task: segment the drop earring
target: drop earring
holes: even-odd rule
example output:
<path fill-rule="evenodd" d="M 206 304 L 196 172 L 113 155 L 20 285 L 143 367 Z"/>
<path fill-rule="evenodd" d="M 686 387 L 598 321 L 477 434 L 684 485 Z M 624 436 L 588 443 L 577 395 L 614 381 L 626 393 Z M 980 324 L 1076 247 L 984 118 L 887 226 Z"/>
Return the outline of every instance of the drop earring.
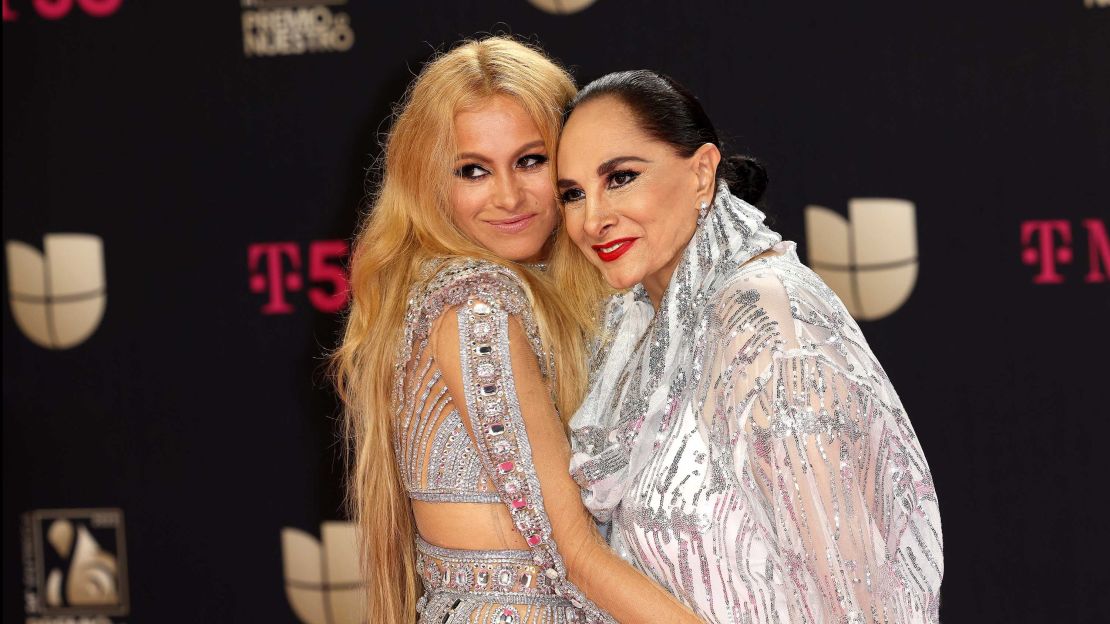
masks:
<path fill-rule="evenodd" d="M 699 215 L 698 219 L 700 223 L 706 216 L 708 212 L 709 208 L 709 203 L 706 201 L 702 201 L 699 206 Z"/>

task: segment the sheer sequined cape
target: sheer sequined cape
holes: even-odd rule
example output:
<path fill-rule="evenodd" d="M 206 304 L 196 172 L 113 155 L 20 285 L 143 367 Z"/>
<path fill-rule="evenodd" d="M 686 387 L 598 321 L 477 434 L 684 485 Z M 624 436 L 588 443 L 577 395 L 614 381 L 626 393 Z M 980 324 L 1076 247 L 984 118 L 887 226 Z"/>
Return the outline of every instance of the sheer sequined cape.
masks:
<path fill-rule="evenodd" d="M 489 503 L 507 506 L 514 525 L 530 548 L 526 550 L 464 550 L 443 548 L 416 537 L 417 567 L 425 589 L 418 606 L 421 622 L 466 622 L 502 624 L 584 622 L 613 622 L 571 583 L 552 534 L 513 377 L 510 353 L 510 323 L 520 321 L 542 376 L 549 380 L 554 371 L 549 358 L 544 355 L 533 314 L 519 277 L 509 269 L 488 262 L 456 259 L 429 261 L 422 279 L 410 293 L 400 350 L 396 358 L 393 425 L 395 451 L 402 479 L 410 499 L 433 503 Z M 428 343 L 439 319 L 449 313 L 457 315 L 460 370 L 442 370 Z M 461 378 L 461 397 L 452 393 L 446 378 Z"/>
<path fill-rule="evenodd" d="M 925 457 L 899 397 L 843 304 L 821 279 L 798 260 L 793 243 L 783 243 L 762 224 L 763 215 L 737 198 L 719 194 L 709 216 L 699 227 L 655 316 L 641 287 L 615 299 L 609 307 L 588 399 L 572 421 L 575 454 L 571 468 L 595 517 L 609 522 L 612 547 L 693 608 L 707 622 L 777 623 L 816 622 L 937 622 L 943 564 L 941 528 L 936 494 Z M 750 260 L 770 248 L 775 254 Z"/>

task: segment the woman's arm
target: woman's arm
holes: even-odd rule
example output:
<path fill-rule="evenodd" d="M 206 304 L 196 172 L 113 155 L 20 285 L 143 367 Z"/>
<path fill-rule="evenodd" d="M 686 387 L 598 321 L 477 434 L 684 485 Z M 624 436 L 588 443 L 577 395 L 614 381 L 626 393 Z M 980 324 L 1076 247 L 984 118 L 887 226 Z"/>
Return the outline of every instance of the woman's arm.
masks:
<path fill-rule="evenodd" d="M 880 533 L 866 489 L 874 490 L 874 485 L 860 481 L 868 478 L 868 463 L 865 405 L 859 405 L 860 393 L 827 361 L 815 356 L 775 358 L 768 379 L 753 403 L 744 435 L 755 474 L 764 475 L 761 485 L 773 512 L 774 529 L 780 552 L 798 572 L 791 580 L 799 585 L 795 594 L 807 608 L 839 621 L 869 621 L 881 603 L 880 585 L 885 573 L 886 544 L 875 540 Z M 815 589 L 821 603 L 809 603 Z"/>
<path fill-rule="evenodd" d="M 824 303 L 813 285 L 793 283 L 794 295 L 789 297 L 781 279 L 768 270 L 765 277 L 742 280 L 721 316 L 735 321 L 722 332 L 730 336 L 706 379 L 713 385 L 703 413 L 724 415 L 736 445 L 744 450 L 734 455 L 736 474 L 757 484 L 769 513 L 767 533 L 774 538 L 794 613 L 816 613 L 834 621 L 914 621 L 933 599 L 941 574 L 939 524 L 931 524 L 936 517 L 936 502 L 924 457 L 895 396 L 864 346 L 858 329 L 847 320 L 847 312 Z"/>
<path fill-rule="evenodd" d="M 541 375 L 536 356 L 519 317 L 510 314 L 496 302 L 472 300 L 444 314 L 434 336 L 434 351 L 451 395 L 466 398 L 458 404 L 476 447 L 516 526 L 547 578 L 561 595 L 583 608 L 593 621 L 609 621 L 599 608 L 622 622 L 699 622 L 693 613 L 663 589 L 621 559 L 603 543 L 581 501 L 580 492 L 568 473 L 570 450 L 566 434 Z"/>

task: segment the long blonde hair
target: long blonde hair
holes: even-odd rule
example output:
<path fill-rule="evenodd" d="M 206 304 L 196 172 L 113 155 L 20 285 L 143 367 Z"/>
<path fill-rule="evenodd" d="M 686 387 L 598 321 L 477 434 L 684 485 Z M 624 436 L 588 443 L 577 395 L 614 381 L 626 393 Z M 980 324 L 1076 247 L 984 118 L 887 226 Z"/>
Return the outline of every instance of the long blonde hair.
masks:
<path fill-rule="evenodd" d="M 413 621 L 421 589 L 415 569 L 413 516 L 396 461 L 392 435 L 392 386 L 398 350 L 410 287 L 418 278 L 421 264 L 431 258 L 469 257 L 483 259 L 510 268 L 521 277 L 533 306 L 544 347 L 555 356 L 555 403 L 564 419 L 570 418 L 581 399 L 586 384 L 584 335 L 593 325 L 597 305 L 605 289 L 598 274 L 562 232 L 551 251 L 549 274 L 543 277 L 496 256 L 467 237 L 452 221 L 447 192 L 455 153 L 455 113 L 495 95 L 507 95 L 521 105 L 537 127 L 553 160 L 564 108 L 576 92 L 570 76 L 538 50 L 503 36 L 465 42 L 425 65 L 402 99 L 384 147 L 382 180 L 370 211 L 354 242 L 350 270 L 352 300 L 341 345 L 331 354 L 336 386 L 344 404 L 345 441 L 349 459 L 348 506 L 359 530 L 363 570 L 368 583 L 368 621 L 389 624 Z"/>

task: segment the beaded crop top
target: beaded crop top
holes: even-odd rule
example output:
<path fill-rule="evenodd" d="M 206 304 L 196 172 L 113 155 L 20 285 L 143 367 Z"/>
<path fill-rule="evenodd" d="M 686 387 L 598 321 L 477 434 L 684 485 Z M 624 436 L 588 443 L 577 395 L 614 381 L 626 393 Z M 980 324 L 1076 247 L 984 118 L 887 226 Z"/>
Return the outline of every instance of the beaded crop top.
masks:
<path fill-rule="evenodd" d="M 433 502 L 501 503 L 502 498 L 490 476 L 505 462 L 492 462 L 492 456 L 507 456 L 520 432 L 505 429 L 513 426 L 510 410 L 519 412 L 519 405 L 510 405 L 497 383 L 503 375 L 511 385 L 511 370 L 507 368 L 508 339 L 506 322 L 509 314 L 521 318 L 545 378 L 551 368 L 545 360 L 532 312 L 519 285 L 519 278 L 503 267 L 479 261 L 455 261 L 441 268 L 431 279 L 415 286 L 410 296 L 394 391 L 395 418 L 394 445 L 405 486 L 411 499 Z M 452 306 L 463 306 L 459 311 L 461 360 L 468 385 L 468 412 L 475 415 L 474 431 L 486 433 L 477 443 L 488 442 L 488 448 L 476 449 L 439 369 L 428 353 L 428 342 L 433 323 Z M 483 466 L 483 454 L 489 465 Z"/>
<path fill-rule="evenodd" d="M 530 587 L 562 596 L 579 611 L 583 621 L 613 621 L 585 598 L 569 580 L 552 535 L 514 383 L 509 344 L 509 317 L 517 317 L 523 326 L 545 382 L 551 387 L 555 367 L 544 351 L 533 314 L 519 277 L 507 268 L 485 261 L 459 259 L 428 261 L 423 278 L 410 291 L 400 352 L 397 357 L 393 391 L 393 425 L 395 452 L 404 485 L 411 499 L 432 502 L 502 503 L 507 506 L 514 525 L 528 544 L 532 562 L 541 575 Z M 452 396 L 428 345 L 436 320 L 454 307 L 457 311 L 461 370 L 465 397 Z M 459 401 L 465 401 L 465 410 L 459 408 Z"/>

